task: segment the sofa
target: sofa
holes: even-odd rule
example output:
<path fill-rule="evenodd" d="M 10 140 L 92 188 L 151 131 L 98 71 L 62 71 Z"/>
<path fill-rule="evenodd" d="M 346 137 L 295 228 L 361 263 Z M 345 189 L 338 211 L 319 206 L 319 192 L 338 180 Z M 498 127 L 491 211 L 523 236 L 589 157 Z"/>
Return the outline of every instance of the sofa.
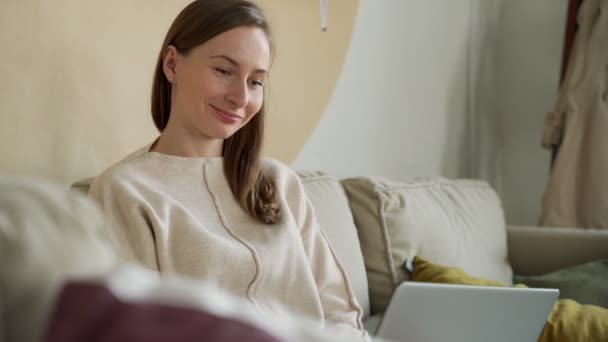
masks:
<path fill-rule="evenodd" d="M 400 182 L 378 177 L 357 177 L 338 180 L 321 171 L 297 171 L 320 224 L 334 251 L 348 272 L 354 292 L 364 312 L 364 324 L 370 335 L 374 334 L 394 289 L 400 283 L 409 279 L 403 264 L 416 255 L 446 266 L 459 267 L 470 275 L 511 284 L 513 275 L 539 275 L 596 260 L 608 259 L 608 231 L 526 226 L 506 226 L 503 207 L 497 194 L 487 182 L 479 180 L 453 180 L 440 177 L 429 177 Z M 73 183 L 73 188 L 87 193 L 92 177 Z"/>
<path fill-rule="evenodd" d="M 349 274 L 354 291 L 364 310 L 364 325 L 370 334 L 374 334 L 394 289 L 399 283 L 410 278 L 403 264 L 415 256 L 447 266 L 458 267 L 470 275 L 511 284 L 514 275 L 525 276 L 540 275 L 601 259 L 608 259 L 608 231 L 528 226 L 506 225 L 502 205 L 497 194 L 488 183 L 480 180 L 452 180 L 439 177 L 420 178 L 403 182 L 398 182 L 378 177 L 360 177 L 337 180 L 322 172 L 300 171 L 299 175 L 325 234 Z"/>
<path fill-rule="evenodd" d="M 506 226 L 500 198 L 487 183 L 479 180 L 451 180 L 439 177 L 423 178 L 402 182 L 375 177 L 361 177 L 338 180 L 320 171 L 298 171 L 299 175 L 324 233 L 349 275 L 354 292 L 364 312 L 364 324 L 370 335 L 374 334 L 394 288 L 401 282 L 410 279 L 403 265 L 415 255 L 443 265 L 458 267 L 472 275 L 510 284 L 514 275 L 530 275 L 541 274 L 599 259 L 608 259 L 608 231 L 559 228 Z M 31 180 L 32 185 L 23 186 L 40 198 L 36 203 L 54 203 L 62 208 L 50 210 L 48 214 L 28 217 L 41 232 L 30 233 L 11 230 L 0 209 L 0 244 L 4 265 L 1 270 L 4 290 L 8 289 L 9 305 L 1 313 L 8 319 L 0 320 L 0 332 L 4 322 L 26 322 L 33 327 L 48 317 L 53 301 L 52 296 L 66 279 L 90 275 L 100 276 L 99 269 L 110 273 L 112 256 L 103 254 L 103 258 L 86 262 L 73 259 L 76 253 L 90 256 L 94 248 L 105 251 L 97 240 L 103 230 L 102 220 L 90 201 L 77 193 L 66 194 L 46 189 L 46 185 Z M 85 233 L 67 229 L 58 236 L 45 232 L 40 222 L 56 220 L 60 226 L 69 226 L 82 219 L 95 229 Z M 24 298 L 34 293 L 40 298 L 12 302 L 25 308 L 29 302 L 32 309 L 10 317 L 13 292 Z M 7 195 L 6 185 L 0 182 L 0 199 L 10 218 L 14 210 L 9 207 L 16 203 L 15 196 Z M 78 192 L 87 193 L 92 178 L 75 182 L 71 187 Z M 59 249 L 58 263 L 49 254 L 39 252 L 52 247 Z M 243 310 L 229 311 L 229 306 L 222 306 L 221 313 L 244 315 Z M 35 336 L 36 328 L 23 329 L 24 336 Z M 213 310 L 219 301 L 208 299 L 206 308 Z M 302 340 L 314 340 L 311 335 L 295 334 L 291 333 Z M 81 245 L 85 239 L 91 244 L 85 252 Z M 24 201 L 20 207 L 33 207 L 32 201 Z M 57 211 L 68 213 L 64 219 L 57 215 Z M 158 300 L 154 291 L 148 291 L 148 295 Z M 21 286 L 29 281 L 31 289 Z M 36 340 L 25 337 L 19 341 Z M 276 330 L 277 324 L 268 328 Z M 167 295 L 165 290 L 157 292 Z"/>

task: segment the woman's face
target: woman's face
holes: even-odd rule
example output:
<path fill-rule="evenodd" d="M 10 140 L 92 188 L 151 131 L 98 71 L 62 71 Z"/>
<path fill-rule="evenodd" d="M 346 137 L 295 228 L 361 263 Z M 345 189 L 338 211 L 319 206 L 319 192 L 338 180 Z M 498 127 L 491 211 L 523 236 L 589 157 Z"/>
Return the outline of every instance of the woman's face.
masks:
<path fill-rule="evenodd" d="M 172 98 L 171 113 L 170 124 L 179 125 L 179 130 L 197 138 L 222 141 L 229 137 L 246 124 L 261 109 L 264 94 L 263 85 L 266 80 L 270 61 L 270 46 L 264 31 L 256 27 L 243 26 L 229 30 L 194 48 L 185 56 L 178 53 L 173 46 L 168 47 L 164 60 L 164 73 L 172 84 Z"/>

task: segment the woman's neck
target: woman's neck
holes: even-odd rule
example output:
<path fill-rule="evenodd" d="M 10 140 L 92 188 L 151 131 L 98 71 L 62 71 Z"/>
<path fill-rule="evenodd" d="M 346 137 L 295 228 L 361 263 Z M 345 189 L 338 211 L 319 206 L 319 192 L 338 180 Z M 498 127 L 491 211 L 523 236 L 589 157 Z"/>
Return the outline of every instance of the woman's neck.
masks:
<path fill-rule="evenodd" d="M 222 156 L 223 140 L 211 139 L 203 136 L 193 137 L 192 135 L 174 128 L 169 126 L 168 124 L 150 150 L 152 151 L 170 155 L 186 157 L 218 157 Z"/>

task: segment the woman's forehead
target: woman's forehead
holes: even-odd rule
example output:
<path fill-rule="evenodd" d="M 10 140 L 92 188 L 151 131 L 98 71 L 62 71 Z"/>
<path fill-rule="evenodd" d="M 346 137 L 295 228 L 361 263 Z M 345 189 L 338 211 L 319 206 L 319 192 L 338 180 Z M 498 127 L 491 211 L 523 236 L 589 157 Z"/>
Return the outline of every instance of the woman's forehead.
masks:
<path fill-rule="evenodd" d="M 253 65 L 257 68 L 267 70 L 270 62 L 270 47 L 268 39 L 262 29 L 255 27 L 237 27 L 216 36 L 200 46 L 203 51 L 208 57 L 221 56 L 229 57 L 239 64 Z"/>

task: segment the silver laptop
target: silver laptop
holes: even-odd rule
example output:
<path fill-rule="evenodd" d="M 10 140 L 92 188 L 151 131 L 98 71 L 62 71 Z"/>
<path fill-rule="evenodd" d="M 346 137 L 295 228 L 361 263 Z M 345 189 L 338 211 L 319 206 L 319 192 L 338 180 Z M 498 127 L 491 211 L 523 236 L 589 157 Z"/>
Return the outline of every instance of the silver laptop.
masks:
<path fill-rule="evenodd" d="M 536 342 L 559 293 L 558 289 L 541 289 L 438 284 L 432 283 L 404 282 L 397 287 L 382 320 L 376 335 L 387 340 L 415 342 L 439 342 L 444 341 L 465 342 Z"/>

